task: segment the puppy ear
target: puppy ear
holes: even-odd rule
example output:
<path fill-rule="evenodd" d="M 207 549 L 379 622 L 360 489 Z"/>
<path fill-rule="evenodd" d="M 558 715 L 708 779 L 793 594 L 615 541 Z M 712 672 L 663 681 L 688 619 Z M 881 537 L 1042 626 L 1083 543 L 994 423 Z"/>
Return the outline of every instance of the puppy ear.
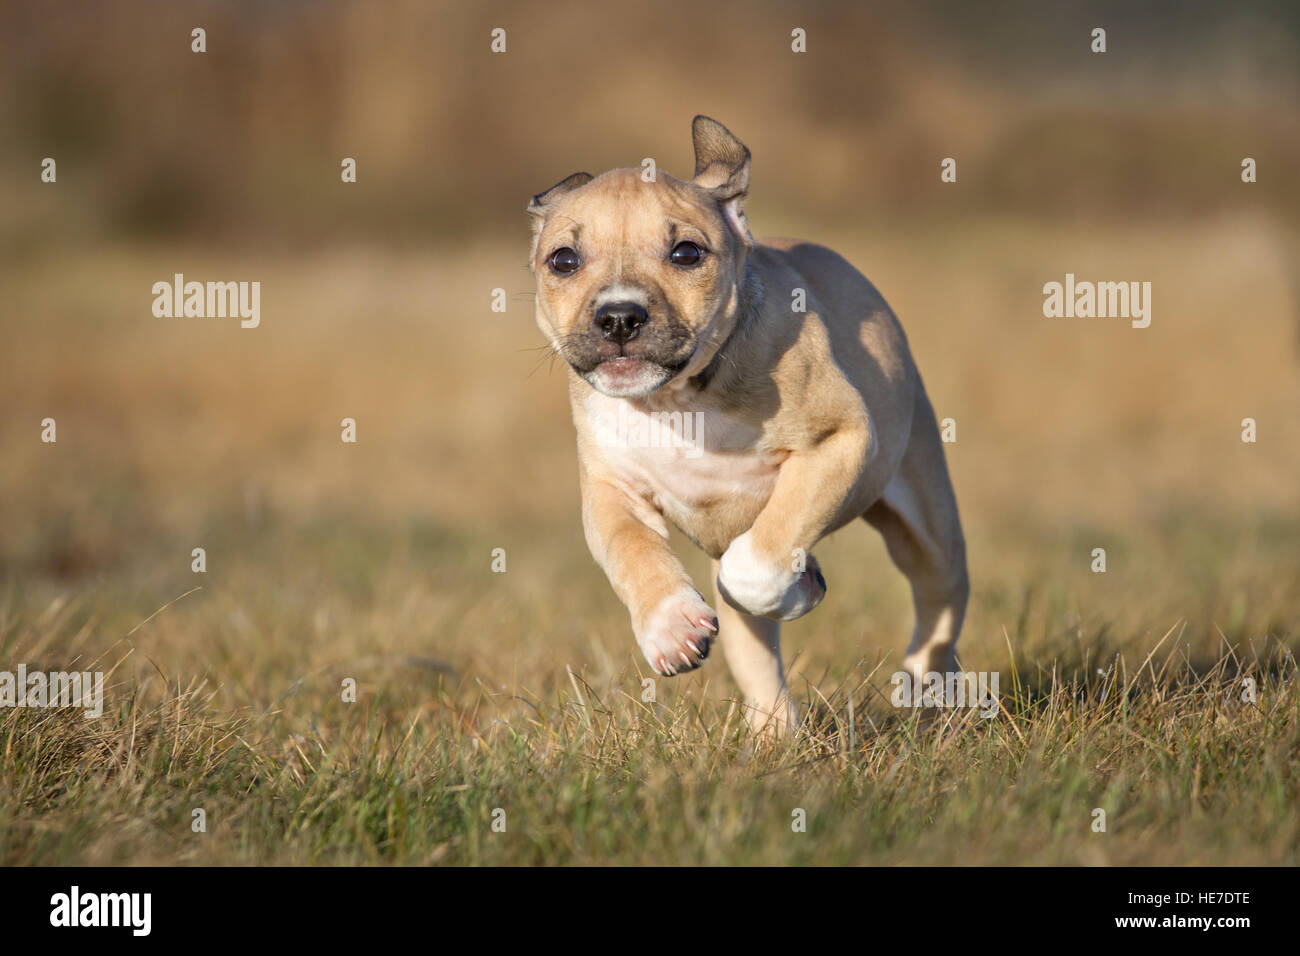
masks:
<path fill-rule="evenodd" d="M 536 257 L 541 234 L 544 225 L 546 207 L 555 199 L 590 182 L 595 177 L 585 172 L 577 172 L 567 177 L 548 189 L 532 197 L 527 207 L 527 211 L 531 218 L 532 230 L 532 246 L 529 260 L 531 264 Z"/>
<path fill-rule="evenodd" d="M 695 156 L 695 168 L 694 183 L 708 191 L 721 204 L 727 222 L 747 244 L 752 242 L 742 209 L 743 201 L 747 195 L 751 155 L 749 149 L 722 124 L 704 115 L 697 115 L 692 122 L 692 133 Z"/>
<path fill-rule="evenodd" d="M 591 174 L 584 172 L 577 172 L 567 177 L 548 189 L 532 197 L 527 209 L 529 214 L 535 216 L 541 216 L 546 205 L 556 198 L 588 183 L 594 178 Z"/>

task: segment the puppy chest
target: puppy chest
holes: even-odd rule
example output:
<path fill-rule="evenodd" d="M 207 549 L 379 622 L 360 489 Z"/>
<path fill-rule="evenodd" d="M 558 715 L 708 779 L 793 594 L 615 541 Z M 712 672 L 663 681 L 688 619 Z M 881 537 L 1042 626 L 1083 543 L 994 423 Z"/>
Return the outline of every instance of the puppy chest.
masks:
<path fill-rule="evenodd" d="M 655 411 L 635 409 L 625 402 L 596 404 L 592 421 L 603 458 L 633 487 L 650 497 L 669 516 L 682 526 L 735 514 L 734 522 L 757 514 L 772 492 L 782 456 L 760 448 L 761 433 L 757 428 L 716 412 L 688 410 Z"/>

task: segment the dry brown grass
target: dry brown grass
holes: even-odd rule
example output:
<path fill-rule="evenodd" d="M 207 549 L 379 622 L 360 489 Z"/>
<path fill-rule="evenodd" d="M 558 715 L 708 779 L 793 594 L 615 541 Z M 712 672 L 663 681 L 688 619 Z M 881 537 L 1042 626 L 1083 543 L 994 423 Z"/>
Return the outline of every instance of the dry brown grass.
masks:
<path fill-rule="evenodd" d="M 1002 671 L 1011 717 L 918 739 L 878 702 L 910 626 L 906 587 L 867 528 L 845 530 L 818 549 L 831 589 L 824 607 L 787 630 L 795 686 L 817 722 L 796 751 L 752 756 L 730 710 L 731 687 L 720 662 L 660 686 L 659 707 L 642 707 L 637 658 L 624 613 L 584 550 L 562 372 L 544 362 L 519 241 L 398 253 L 364 246 L 311 256 L 234 256 L 202 248 L 133 246 L 5 268 L 11 321 L 0 366 L 1 659 L 55 668 L 99 658 L 115 665 L 109 715 L 98 723 L 31 712 L 5 714 L 0 732 L 0 826 L 6 862 L 452 861 L 459 862 L 1296 862 L 1296 696 L 1291 647 L 1300 631 L 1297 495 L 1300 389 L 1286 238 L 1266 221 L 1243 216 L 1204 224 L 1060 230 L 986 219 L 908 230 L 817 233 L 871 275 L 902 317 L 939 414 L 959 421 L 950 459 L 968 532 L 975 594 L 962 645 L 968 668 Z M 241 331 L 232 320 L 162 320 L 150 316 L 150 284 L 173 273 L 263 281 L 263 327 Z M 1066 272 L 1153 282 L 1153 325 L 1042 318 L 1041 284 Z M 504 805 L 523 839 L 493 844 L 482 815 Z M 1261 682 L 1258 708 L 1236 705 L 1236 654 Z M 788 841 L 792 806 L 811 808 L 808 844 Z M 188 810 L 203 805 L 216 822 L 204 841 L 189 834 Z M 1087 830 L 1095 806 L 1111 811 L 1111 841 Z M 338 682 L 351 675 L 363 689 L 359 705 L 341 705 Z M 197 583 L 203 586 L 121 642 L 128 630 Z M 1088 572 L 1091 548 L 1108 548 L 1108 574 Z M 190 548 L 208 548 L 208 574 L 190 573 Z M 1259 420 L 1259 444 L 1239 442 L 1242 417 Z M 359 421 L 358 445 L 338 441 L 343 416 Z M 58 445 L 40 444 L 39 421 L 58 419 Z M 1115 653 L 1122 653 L 1130 697 L 1115 691 Z M 858 707 L 852 747 L 844 723 L 847 693 Z M 493 547 L 507 549 L 508 573 L 489 572 Z M 488 310 L 496 286 L 509 291 L 508 313 Z M 753 213 L 771 233 L 806 231 Z M 1169 634 L 1148 672 L 1138 665 Z M 1026 683 L 1010 694 L 1012 663 Z"/>

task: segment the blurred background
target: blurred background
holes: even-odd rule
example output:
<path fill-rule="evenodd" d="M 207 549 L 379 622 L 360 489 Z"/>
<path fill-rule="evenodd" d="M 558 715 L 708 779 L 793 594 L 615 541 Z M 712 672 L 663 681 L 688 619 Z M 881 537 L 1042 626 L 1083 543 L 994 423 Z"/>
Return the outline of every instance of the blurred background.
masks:
<path fill-rule="evenodd" d="M 970 667 L 1003 667 L 1010 647 L 1030 665 L 1148 647 L 1173 628 L 1197 656 L 1216 657 L 1222 642 L 1293 642 L 1300 627 L 1300 246 L 1300 8 L 1286 3 L 807 3 L 549 3 L 131 2 L 0 5 L 0 284 L 4 288 L 0 386 L 0 601 L 6 659 L 96 658 L 163 604 L 202 584 L 135 636 L 164 674 L 209 679 L 223 705 L 268 707 L 286 688 L 347 673 L 418 702 L 428 673 L 546 692 L 572 667 L 594 680 L 618 681 L 640 664 L 625 616 L 583 543 L 563 369 L 549 362 L 533 318 L 526 200 L 573 171 L 637 165 L 647 156 L 680 177 L 691 173 L 690 117 L 702 111 L 726 123 L 754 152 L 749 218 L 757 235 L 795 235 L 831 245 L 871 277 L 903 321 L 938 414 L 958 423 L 948 452 L 969 541 L 974 598 L 962 644 Z M 908 591 L 871 531 L 847 528 L 819 550 L 831 587 L 825 607 L 787 631 L 796 674 L 812 679 L 901 653 L 911 625 Z M 1042 285 L 1070 272 L 1081 279 L 1152 282 L 1152 324 L 1044 318 Z M 154 318 L 152 284 L 178 272 L 193 280 L 261 281 L 261 327 L 244 331 L 235 320 Z M 717 661 L 665 693 L 731 693 Z M 119 675 L 147 681 L 152 668 L 137 657 Z M 1094 547 L 1108 549 L 1107 574 L 1089 572 Z M 358 444 L 340 442 L 342 418 L 357 420 Z M 357 159 L 357 183 L 340 183 L 342 158 Z M 957 183 L 939 181 L 942 158 L 957 159 Z M 1258 161 L 1258 183 L 1241 182 L 1242 158 Z M 39 441 L 44 417 L 57 420 L 57 444 Z M 207 573 L 190 571 L 192 548 L 207 549 Z M 1258 421 L 1258 443 L 1240 441 L 1244 417 Z M 508 572 L 492 574 L 491 549 L 506 549 Z M 206 29 L 207 53 L 191 53 L 192 28 Z M 40 181 L 43 158 L 57 159 L 57 183 Z M 1107 53 L 1090 52 L 1096 26 L 1107 29 Z M 807 53 L 791 53 L 792 29 L 806 30 Z M 506 30 L 506 53 L 491 53 L 491 30 Z M 495 288 L 507 290 L 507 312 L 490 310 Z M 706 563 L 688 559 L 704 591 Z"/>
<path fill-rule="evenodd" d="M 926 216 L 978 215 L 1047 221 L 1059 226 L 1163 216 L 1187 219 L 1265 210 L 1290 221 L 1300 210 L 1300 191 L 1286 174 L 1300 161 L 1296 66 L 1300 13 L 1294 4 L 1185 2 L 1053 4 L 872 3 L 523 3 L 157 2 L 5 5 L 3 27 L 5 203 L 11 244 L 30 249 L 35 239 L 183 237 L 235 244 L 331 245 L 361 239 L 405 244 L 517 233 L 520 201 L 574 169 L 632 165 L 649 155 L 683 174 L 690 173 L 688 122 L 697 111 L 719 116 L 745 138 L 755 153 L 754 212 L 879 233 Z M 30 155 L 55 155 L 68 170 L 56 191 L 31 188 Z M 959 158 L 961 188 L 942 190 L 935 169 L 945 155 Z M 1262 164 L 1260 188 L 1244 190 L 1236 171 L 1244 154 Z M 359 160 L 357 189 L 340 189 L 340 157 Z M 208 30 L 207 54 L 189 50 L 193 26 Z M 1108 52 L 1092 54 L 1090 31 L 1107 28 Z M 791 53 L 791 29 L 807 31 L 807 53 Z M 507 52 L 490 52 L 490 31 L 507 30 Z"/>

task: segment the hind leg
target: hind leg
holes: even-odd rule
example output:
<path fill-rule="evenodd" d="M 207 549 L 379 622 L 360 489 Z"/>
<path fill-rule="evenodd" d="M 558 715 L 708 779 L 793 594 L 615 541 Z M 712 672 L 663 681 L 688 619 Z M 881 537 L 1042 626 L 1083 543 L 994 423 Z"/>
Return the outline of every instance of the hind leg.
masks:
<path fill-rule="evenodd" d="M 918 398 L 909 444 L 895 476 L 880 497 L 862 516 L 883 535 L 891 560 L 910 580 L 916 615 L 915 628 L 904 659 L 904 667 L 916 677 L 929 672 L 947 673 L 956 669 L 955 648 L 965 614 L 969 591 L 964 541 L 955 496 L 949 478 L 938 428 L 928 400 L 922 392 Z"/>
<path fill-rule="evenodd" d="M 716 602 L 719 627 L 718 637 L 730 670 L 743 695 L 746 721 L 755 732 L 788 736 L 798 724 L 798 716 L 786 684 L 779 642 L 780 623 L 770 618 L 750 615 L 734 607 L 720 597 Z M 719 562 L 714 560 L 712 573 L 717 589 Z"/>

